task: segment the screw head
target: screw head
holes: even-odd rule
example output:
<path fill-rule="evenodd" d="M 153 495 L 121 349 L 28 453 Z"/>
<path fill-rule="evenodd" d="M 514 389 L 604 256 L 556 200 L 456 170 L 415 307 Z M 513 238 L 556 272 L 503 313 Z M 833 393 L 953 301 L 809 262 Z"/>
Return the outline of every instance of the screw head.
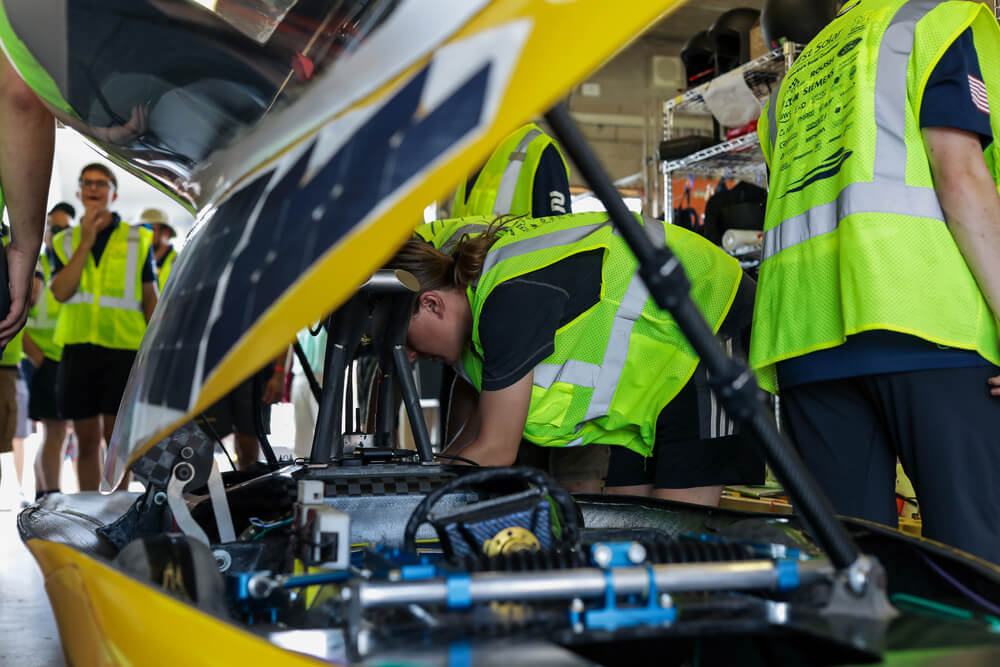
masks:
<path fill-rule="evenodd" d="M 177 467 L 174 473 L 177 479 L 181 481 L 186 481 L 190 480 L 193 476 L 193 468 L 188 464 L 186 465 L 182 465 Z"/>
<path fill-rule="evenodd" d="M 605 568 L 609 566 L 613 557 L 610 547 L 604 544 L 598 544 L 593 547 L 592 556 L 596 565 L 602 568 Z"/>
<path fill-rule="evenodd" d="M 347 601 L 351 600 L 353 595 L 352 593 L 352 589 L 348 587 L 345 587 L 341 589 L 340 596 L 342 601 Z"/>
<path fill-rule="evenodd" d="M 232 564 L 232 559 L 229 553 L 223 549 L 215 549 L 212 553 L 218 568 L 220 572 L 226 572 Z"/>
<path fill-rule="evenodd" d="M 582 599 L 578 598 L 574 598 L 571 603 L 570 607 L 572 611 L 579 613 L 584 611 L 585 607 Z"/>
<path fill-rule="evenodd" d="M 664 608 L 669 608 L 673 606 L 672 598 L 668 593 L 664 593 L 660 595 L 659 600 L 660 606 Z"/>
<path fill-rule="evenodd" d="M 159 491 L 154 494 L 153 498 L 153 502 L 157 505 L 162 505 L 166 502 L 167 498 L 166 493 L 162 491 Z"/>
<path fill-rule="evenodd" d="M 182 458 L 187 459 L 192 458 L 194 454 L 193 448 L 189 446 L 184 446 L 181 450 L 180 454 Z"/>
<path fill-rule="evenodd" d="M 250 596 L 256 599 L 262 599 L 268 596 L 274 588 L 273 584 L 267 576 L 255 575 L 248 580 L 247 589 Z"/>
<path fill-rule="evenodd" d="M 637 542 L 632 542 L 628 549 L 627 556 L 629 560 L 632 564 L 639 564 L 645 561 L 647 556 L 647 552 L 644 546 Z"/>

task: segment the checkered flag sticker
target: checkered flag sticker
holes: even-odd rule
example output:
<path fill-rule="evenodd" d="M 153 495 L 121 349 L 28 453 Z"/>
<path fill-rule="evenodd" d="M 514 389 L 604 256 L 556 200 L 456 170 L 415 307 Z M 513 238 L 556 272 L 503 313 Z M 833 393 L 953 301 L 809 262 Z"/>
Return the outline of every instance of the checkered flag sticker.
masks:
<path fill-rule="evenodd" d="M 165 487 L 170 478 L 173 467 L 180 460 L 190 460 L 196 471 L 196 479 L 187 488 L 193 488 L 204 482 L 207 478 L 214 450 L 214 444 L 194 422 L 188 422 L 177 429 L 171 435 L 157 443 L 132 465 L 132 471 L 136 479 L 148 485 L 159 487 Z M 192 455 L 186 458 L 182 456 L 182 451 L 190 446 Z M 198 478 L 203 478 L 199 483 Z"/>

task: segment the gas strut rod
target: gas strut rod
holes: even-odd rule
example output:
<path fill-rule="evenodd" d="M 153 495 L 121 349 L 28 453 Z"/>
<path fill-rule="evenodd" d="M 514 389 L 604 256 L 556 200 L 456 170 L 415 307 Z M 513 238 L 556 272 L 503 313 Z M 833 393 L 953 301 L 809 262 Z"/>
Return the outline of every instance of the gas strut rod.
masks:
<path fill-rule="evenodd" d="M 615 187 L 564 107 L 558 104 L 545 117 L 561 143 L 607 210 L 611 221 L 637 258 L 641 277 L 658 306 L 671 314 L 708 371 L 713 391 L 731 417 L 750 429 L 769 464 L 803 519 L 836 568 L 846 569 L 859 562 L 860 553 L 856 544 L 836 517 L 831 505 L 789 442 L 779 433 L 773 418 L 767 411 L 754 375 L 745 363 L 729 357 L 689 295 L 690 283 L 679 261 L 669 248 L 654 245 L 625 205 Z"/>

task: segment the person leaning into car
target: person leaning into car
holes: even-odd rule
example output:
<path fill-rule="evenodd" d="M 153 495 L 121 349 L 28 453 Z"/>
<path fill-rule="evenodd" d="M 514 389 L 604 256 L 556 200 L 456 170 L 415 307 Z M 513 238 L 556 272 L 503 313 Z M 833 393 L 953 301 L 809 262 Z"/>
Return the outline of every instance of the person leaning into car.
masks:
<path fill-rule="evenodd" d="M 117 180 L 108 167 L 95 163 L 84 167 L 80 175 L 78 196 L 85 207 L 78 227 L 60 233 L 53 241 L 51 292 L 62 305 L 54 339 L 65 346 L 58 372 L 57 393 L 60 415 L 72 420 L 79 444 L 78 466 L 81 490 L 97 490 L 101 473 L 101 440 L 110 441 L 118 409 L 134 359 L 157 301 L 155 272 L 153 268 L 152 233 L 147 229 L 126 224 L 109 208 L 117 197 Z"/>
<path fill-rule="evenodd" d="M 414 274 L 421 287 L 408 328 L 407 345 L 411 358 L 437 359 L 457 368 L 481 394 L 477 408 L 443 454 L 461 456 L 480 465 L 514 465 L 525 440 L 543 447 L 573 449 L 595 443 L 610 446 L 606 492 L 718 505 L 723 485 L 763 483 L 765 466 L 752 445 L 712 399 L 703 367 L 670 316 L 656 308 L 637 273 L 636 259 L 601 212 L 540 219 L 520 218 L 493 223 L 484 233 L 465 235 L 449 256 L 422 239 L 411 239 L 388 265 Z M 740 339 L 750 321 L 754 284 L 735 259 L 697 234 L 647 219 L 647 229 L 669 243 L 691 274 L 695 301 L 723 341 Z"/>

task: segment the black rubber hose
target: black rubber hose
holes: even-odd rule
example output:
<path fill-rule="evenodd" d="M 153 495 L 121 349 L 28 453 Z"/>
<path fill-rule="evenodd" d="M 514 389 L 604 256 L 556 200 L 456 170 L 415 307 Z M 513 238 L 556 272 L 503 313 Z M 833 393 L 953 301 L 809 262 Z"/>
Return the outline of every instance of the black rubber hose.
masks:
<path fill-rule="evenodd" d="M 412 512 L 405 528 L 403 545 L 405 550 L 411 553 L 416 552 L 416 534 L 419 527 L 426 521 L 432 507 L 445 495 L 466 487 L 506 479 L 516 479 L 536 486 L 546 492 L 558 505 L 562 515 L 563 525 L 562 541 L 573 545 L 579 540 L 580 528 L 573 499 L 569 492 L 556 484 L 541 472 L 533 469 L 520 467 L 508 467 L 506 468 L 488 468 L 469 473 L 451 480 L 427 495 Z"/>

